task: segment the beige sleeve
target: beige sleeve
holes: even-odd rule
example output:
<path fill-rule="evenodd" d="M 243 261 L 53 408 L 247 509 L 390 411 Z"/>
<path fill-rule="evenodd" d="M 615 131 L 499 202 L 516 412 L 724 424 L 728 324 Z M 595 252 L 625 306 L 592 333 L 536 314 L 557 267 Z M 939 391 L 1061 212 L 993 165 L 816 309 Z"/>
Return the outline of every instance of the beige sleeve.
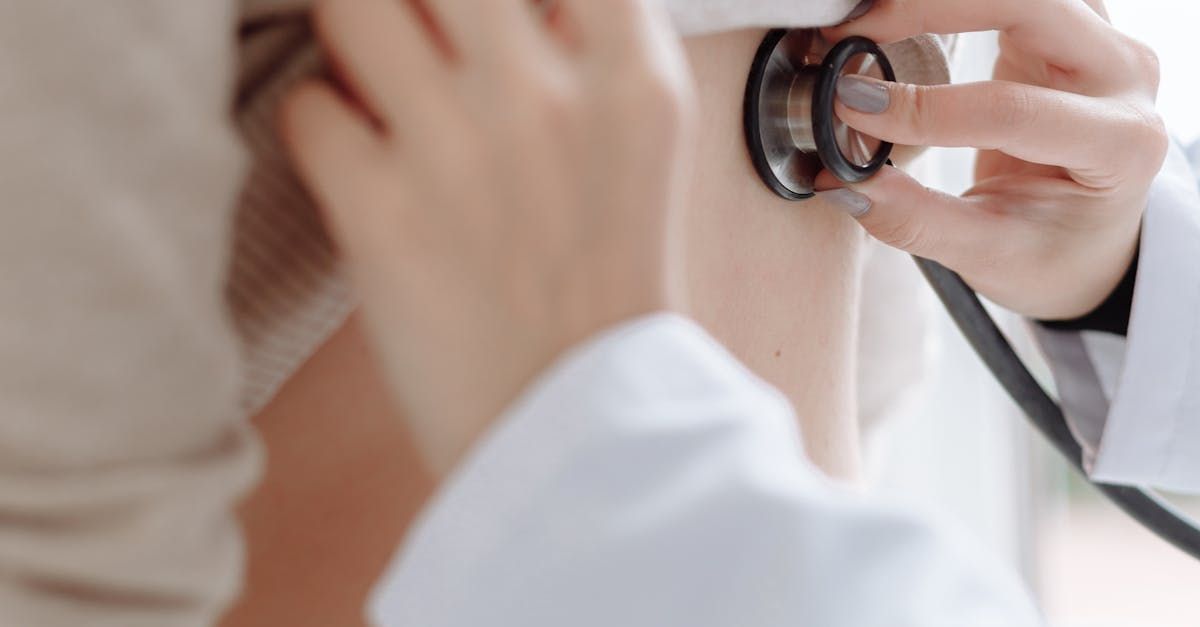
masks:
<path fill-rule="evenodd" d="M 242 550 L 231 507 L 258 473 L 259 449 L 238 410 L 238 349 L 223 305 L 229 226 L 244 159 L 227 121 L 234 49 L 234 1 L 177 2 L 36 0 L 0 2 L 0 324 L 0 625 L 29 626 L 162 627 L 211 625 L 238 588 Z"/>

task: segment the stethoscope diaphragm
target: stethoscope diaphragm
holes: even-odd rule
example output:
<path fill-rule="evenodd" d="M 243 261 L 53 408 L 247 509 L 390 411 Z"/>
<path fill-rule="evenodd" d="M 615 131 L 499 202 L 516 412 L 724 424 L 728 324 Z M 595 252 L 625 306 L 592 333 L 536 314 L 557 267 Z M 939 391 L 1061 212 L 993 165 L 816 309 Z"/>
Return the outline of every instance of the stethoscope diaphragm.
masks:
<path fill-rule="evenodd" d="M 746 90 L 744 108 L 746 138 L 756 170 L 767 185 L 783 198 L 798 200 L 813 197 L 816 177 L 824 167 L 845 183 L 856 183 L 868 179 L 888 162 L 893 145 L 860 133 L 842 122 L 834 112 L 838 79 L 854 73 L 892 82 L 896 79 L 890 60 L 876 43 L 864 38 L 852 37 L 830 47 L 816 30 L 778 30 L 768 33 L 755 56 Z"/>
<path fill-rule="evenodd" d="M 858 133 L 838 119 L 833 110 L 839 78 L 851 74 L 861 74 L 892 82 L 896 79 L 890 61 L 876 44 L 864 38 L 849 38 L 825 51 L 825 42 L 815 30 L 770 31 L 755 57 L 745 95 L 745 135 L 755 167 L 762 180 L 780 196 L 794 201 L 813 197 L 815 179 L 823 167 L 847 184 L 865 181 L 887 164 L 893 145 Z M 955 273 L 931 259 L 915 259 L 958 327 L 995 377 L 1030 420 L 1084 477 L 1084 455 L 1067 422 L 1062 408 L 1031 373 L 971 287 Z M 1155 493 L 1142 488 L 1096 483 L 1098 489 L 1140 524 L 1189 555 L 1200 560 L 1200 526 Z"/>

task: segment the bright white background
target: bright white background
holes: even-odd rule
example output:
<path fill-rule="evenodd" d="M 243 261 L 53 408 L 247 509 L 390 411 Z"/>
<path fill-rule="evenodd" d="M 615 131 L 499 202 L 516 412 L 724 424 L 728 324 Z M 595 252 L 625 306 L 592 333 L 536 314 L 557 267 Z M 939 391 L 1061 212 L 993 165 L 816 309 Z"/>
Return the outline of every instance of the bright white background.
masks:
<path fill-rule="evenodd" d="M 1149 535 L 1079 482 L 1022 422 L 1021 417 L 963 343 L 943 313 L 930 306 L 932 371 L 927 384 L 912 403 L 898 408 L 879 435 L 869 462 L 874 490 L 955 519 L 1017 568 L 1046 608 L 1054 627 L 1200 627 L 1200 566 Z M 1192 0 L 1107 0 L 1115 25 L 1156 47 L 1164 70 L 1159 108 L 1176 138 L 1187 145 L 1200 139 L 1200 68 L 1196 67 L 1200 37 L 1200 4 Z M 932 152 L 924 165 L 926 181 L 948 191 L 960 191 L 969 185 L 970 152 L 949 150 Z M 976 36 L 965 39 L 955 69 L 955 81 L 984 80 L 994 57 L 994 37 Z M 1199 516 L 1200 508 L 1193 504 L 1188 507 Z"/>
<path fill-rule="evenodd" d="M 1200 625 L 1200 565 L 1147 535 L 1119 512 L 1076 483 L 1066 483 L 1060 466 L 1047 464 L 1049 483 L 1042 483 L 1042 505 L 1034 536 L 1038 562 L 1037 580 L 1046 605 L 1058 624 L 1070 627 L 1195 627 Z M 1162 82 L 1158 104 L 1170 130 L 1183 144 L 1192 144 L 1200 138 L 1200 72 L 1196 66 L 1197 46 L 1200 41 L 1200 5 L 1193 0 L 1108 0 L 1113 24 L 1156 48 L 1162 67 Z M 1200 515 L 1200 507 L 1193 501 L 1185 505 L 1194 516 Z M 1046 449 L 1038 449 L 1044 460 L 1052 459 Z M 1198 263 L 1193 258 L 1179 263 Z"/>
<path fill-rule="evenodd" d="M 1200 565 L 1152 538 L 1079 484 L 1064 484 L 1064 474 L 1051 472 L 1055 465 L 1045 465 L 1051 484 L 1042 484 L 1043 506 L 1036 524 L 1038 567 L 1037 578 L 1046 606 L 1061 625 L 1072 627 L 1191 627 L 1200 626 Z M 1108 0 L 1112 21 L 1120 28 L 1157 49 L 1164 80 L 1159 92 L 1158 107 L 1172 133 L 1186 145 L 1200 140 L 1200 72 L 1196 66 L 1196 51 L 1200 37 L 1200 5 L 1192 0 Z M 1200 506 L 1193 501 L 1185 505 L 1194 516 L 1200 514 Z M 1042 448 L 1042 459 L 1049 460 L 1051 455 Z M 1196 263 L 1195 259 L 1181 259 L 1180 263 Z"/>
<path fill-rule="evenodd" d="M 1159 101 L 1159 107 L 1173 132 L 1188 143 L 1200 138 L 1200 69 L 1197 65 L 1197 57 L 1200 50 L 1200 4 L 1193 0 L 1107 0 L 1114 23 L 1123 30 L 1154 46 L 1159 55 L 1163 70 L 1163 80 Z M 1200 625 L 1200 616 L 1194 624 Z"/>

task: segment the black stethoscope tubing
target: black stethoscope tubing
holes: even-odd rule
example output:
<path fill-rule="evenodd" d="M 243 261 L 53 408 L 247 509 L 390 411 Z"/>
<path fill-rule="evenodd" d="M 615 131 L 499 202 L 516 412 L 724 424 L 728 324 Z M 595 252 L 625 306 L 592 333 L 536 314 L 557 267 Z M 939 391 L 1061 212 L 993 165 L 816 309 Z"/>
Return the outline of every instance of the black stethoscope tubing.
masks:
<path fill-rule="evenodd" d="M 1084 454 L 1068 425 L 1062 408 L 1032 375 L 975 293 L 960 276 L 934 261 L 914 257 L 919 268 L 968 342 L 1003 388 L 1025 414 L 1030 422 L 1085 479 Z M 882 143 L 870 163 L 862 166 L 853 163 L 842 154 L 835 139 L 833 106 L 837 80 L 849 60 L 859 54 L 874 54 L 886 79 L 894 82 L 895 76 L 887 57 L 875 43 L 863 38 L 851 38 L 833 47 L 823 62 L 813 90 L 812 122 L 813 138 L 821 163 L 841 180 L 851 183 L 864 181 L 887 164 L 892 144 Z M 1164 499 L 1153 492 L 1142 488 L 1092 482 L 1102 494 L 1145 528 L 1192 557 L 1200 561 L 1200 528 Z M 766 154 L 764 135 L 772 131 L 769 120 L 762 119 L 760 101 L 769 59 L 789 32 L 778 28 L 767 35 L 757 53 L 746 89 L 744 119 L 746 139 L 755 168 L 763 182 L 782 198 L 795 201 L 813 197 L 814 193 L 798 193 L 778 179 Z"/>
<path fill-rule="evenodd" d="M 915 257 L 918 266 L 964 336 L 996 379 L 1025 414 L 1029 421 L 1086 480 L 1083 451 L 1068 427 L 1062 408 L 1051 397 L 1029 371 L 974 292 L 960 276 L 934 261 Z M 1102 493 L 1129 516 L 1162 539 L 1200 561 L 1200 528 L 1167 501 L 1151 491 L 1135 487 L 1090 482 Z"/>

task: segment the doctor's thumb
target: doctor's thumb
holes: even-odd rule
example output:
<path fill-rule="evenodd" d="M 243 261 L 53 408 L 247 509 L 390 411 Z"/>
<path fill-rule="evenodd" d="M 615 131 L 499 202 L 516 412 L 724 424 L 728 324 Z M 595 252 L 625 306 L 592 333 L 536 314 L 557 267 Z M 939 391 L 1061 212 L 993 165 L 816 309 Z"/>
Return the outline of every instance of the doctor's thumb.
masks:
<path fill-rule="evenodd" d="M 925 187 L 899 169 L 886 167 L 868 181 L 847 187 L 826 171 L 817 178 L 818 199 L 830 207 L 846 214 L 858 221 L 871 236 L 885 244 L 917 256 L 938 260 L 949 265 L 972 255 L 971 248 L 987 230 L 979 223 L 980 215 L 968 200 Z"/>

